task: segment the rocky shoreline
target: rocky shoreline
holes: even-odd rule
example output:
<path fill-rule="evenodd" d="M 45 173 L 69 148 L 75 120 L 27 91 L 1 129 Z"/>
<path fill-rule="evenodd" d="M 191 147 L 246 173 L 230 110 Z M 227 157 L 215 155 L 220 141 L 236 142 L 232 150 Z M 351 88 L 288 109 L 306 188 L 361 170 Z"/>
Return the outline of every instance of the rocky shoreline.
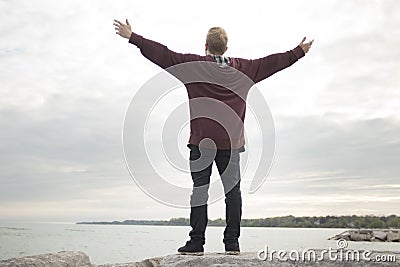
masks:
<path fill-rule="evenodd" d="M 356 230 L 351 230 L 345 231 L 333 237 L 329 238 L 329 240 L 336 240 L 343 239 L 347 241 L 357 241 L 380 242 L 400 242 L 400 230 L 386 229 L 382 230 L 382 229 L 378 230 L 370 229 L 360 229 Z"/>
<path fill-rule="evenodd" d="M 57 253 L 53 253 L 16 258 L 4 260 L 0 260 L 0 267 L 45 267 L 49 266 L 54 267 L 156 267 L 161 266 L 168 267 L 191 266 L 193 267 L 214 266 L 276 266 L 280 267 L 293 266 L 321 266 L 323 261 L 323 266 L 351 266 L 376 266 L 376 256 L 384 255 L 391 257 L 391 261 L 379 262 L 379 266 L 399 266 L 400 258 L 400 248 L 396 251 L 385 252 L 379 251 L 368 251 L 370 260 L 360 258 L 358 261 L 345 262 L 338 260 L 334 260 L 320 249 L 313 250 L 317 256 L 322 254 L 322 258 L 316 261 L 314 260 L 293 260 L 286 255 L 287 260 L 283 261 L 276 258 L 272 260 L 270 258 L 262 260 L 257 252 L 244 252 L 237 256 L 227 255 L 220 253 L 207 253 L 203 256 L 190 256 L 178 254 L 152 258 L 137 262 L 96 265 L 91 263 L 89 256 L 82 252 L 68 251 L 61 251 Z M 390 229 L 380 230 L 372 229 L 359 229 L 357 230 L 347 230 L 328 239 L 333 240 L 360 241 L 375 242 L 400 242 L 400 230 Z M 352 255 L 352 251 L 344 247 L 338 252 L 344 252 L 343 256 L 348 252 Z M 366 251 L 359 251 L 360 255 Z"/>
<path fill-rule="evenodd" d="M 364 267 L 377 266 L 377 256 L 386 256 L 386 262 L 379 261 L 379 267 L 394 266 L 398 266 L 400 259 L 400 252 L 381 252 L 373 251 L 369 253 L 369 260 L 361 257 L 357 260 L 347 260 L 333 259 L 326 254 L 321 254 L 322 250 L 315 249 L 316 256 L 322 255 L 323 259 L 313 260 L 293 260 L 287 256 L 285 262 L 276 258 L 270 258 L 263 260 L 259 258 L 259 252 L 245 252 L 238 255 L 226 255 L 222 253 L 207 253 L 203 256 L 171 255 L 143 260 L 139 262 L 96 265 L 92 264 L 88 256 L 82 252 L 64 251 L 54 253 L 3 260 L 0 261 L 0 266 L 5 267 L 48 267 L 46 266 L 55 267 L 185 267 L 189 266 L 196 267 L 212 266 L 216 267 L 227 266 L 238 267 L 244 266 L 249 267 L 253 266 L 278 267 L 287 267 L 291 266 L 310 267 L 322 266 L 326 267 L 347 266 Z M 349 256 L 353 255 L 350 250 L 343 250 L 344 256 L 349 251 Z M 362 250 L 359 255 L 363 255 Z"/>

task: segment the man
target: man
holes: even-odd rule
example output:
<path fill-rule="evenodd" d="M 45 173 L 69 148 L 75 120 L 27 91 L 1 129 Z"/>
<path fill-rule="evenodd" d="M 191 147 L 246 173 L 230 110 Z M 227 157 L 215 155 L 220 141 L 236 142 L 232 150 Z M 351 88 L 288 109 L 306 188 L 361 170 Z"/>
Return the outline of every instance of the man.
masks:
<path fill-rule="evenodd" d="M 188 146 L 190 150 L 190 166 L 193 183 L 193 189 L 190 201 L 191 205 L 190 222 L 192 229 L 189 234 L 190 238 L 183 247 L 178 249 L 179 253 L 200 255 L 204 254 L 205 232 L 208 220 L 207 210 L 208 191 L 213 161 L 215 161 L 224 188 L 226 208 L 226 226 L 223 240 L 227 254 L 239 254 L 240 250 L 238 239 L 240 235 L 240 224 L 242 213 L 242 203 L 240 187 L 240 157 L 239 153 L 244 151 L 244 133 L 243 124 L 245 116 L 247 94 L 253 84 L 258 82 L 291 65 L 304 56 L 309 50 L 314 40 L 305 43 L 305 36 L 297 47 L 284 53 L 274 54 L 258 59 L 253 60 L 225 57 L 228 38 L 225 30 L 219 27 L 213 27 L 208 31 L 205 46 L 205 56 L 177 53 L 170 50 L 164 45 L 145 38 L 132 31 L 128 20 L 124 23 L 114 19 L 115 32 L 122 37 L 129 39 L 129 43 L 136 45 L 145 57 L 178 78 L 185 84 L 188 94 L 191 120 L 190 125 L 191 132 Z M 180 64 L 187 64 L 193 62 L 200 62 L 201 66 L 183 68 L 189 69 L 186 75 L 198 74 L 199 82 L 185 83 L 185 71 L 172 69 Z M 203 78 L 208 77 L 216 81 L 215 84 Z"/>

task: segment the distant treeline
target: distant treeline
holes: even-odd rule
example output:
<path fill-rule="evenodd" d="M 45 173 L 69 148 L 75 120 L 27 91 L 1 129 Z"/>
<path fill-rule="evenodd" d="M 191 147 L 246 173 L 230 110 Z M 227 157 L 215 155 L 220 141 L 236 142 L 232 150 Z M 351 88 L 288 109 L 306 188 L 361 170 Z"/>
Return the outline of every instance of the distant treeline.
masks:
<path fill-rule="evenodd" d="M 290 216 L 287 216 L 258 219 L 242 219 L 241 226 L 246 227 L 284 227 L 307 228 L 386 228 L 393 228 L 400 229 L 400 217 L 395 215 L 385 216 L 374 216 L 370 215 L 366 216 L 315 216 L 311 217 L 307 216 L 303 217 Z M 172 226 L 189 226 L 189 219 L 185 218 L 172 218 L 169 220 L 130 220 L 106 222 L 79 222 L 76 224 L 101 224 L 124 225 L 149 225 Z M 215 220 L 209 220 L 208 225 L 213 226 L 225 226 L 225 219 L 217 219 Z"/>

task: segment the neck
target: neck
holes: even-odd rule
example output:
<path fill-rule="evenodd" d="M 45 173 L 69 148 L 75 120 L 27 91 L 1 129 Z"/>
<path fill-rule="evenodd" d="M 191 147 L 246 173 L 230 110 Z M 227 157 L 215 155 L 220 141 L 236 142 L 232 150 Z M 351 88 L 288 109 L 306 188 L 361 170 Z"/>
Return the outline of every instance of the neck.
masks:
<path fill-rule="evenodd" d="M 216 53 L 212 53 L 208 50 L 206 50 L 206 55 L 210 55 L 223 56 L 223 54 Z"/>

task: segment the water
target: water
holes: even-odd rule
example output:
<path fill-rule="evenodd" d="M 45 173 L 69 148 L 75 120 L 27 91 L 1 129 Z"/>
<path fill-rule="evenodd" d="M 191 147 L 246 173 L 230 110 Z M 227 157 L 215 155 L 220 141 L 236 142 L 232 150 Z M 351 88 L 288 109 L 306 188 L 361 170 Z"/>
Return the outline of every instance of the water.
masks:
<path fill-rule="evenodd" d="M 189 227 L 175 226 L 148 226 L 126 225 L 90 225 L 33 223 L 14 223 L 10 224 L 2 223 L 0 227 L 0 259 L 5 259 L 45 253 L 52 253 L 60 251 L 81 251 L 89 255 L 92 263 L 97 264 L 130 262 L 170 254 L 175 254 L 177 248 L 183 245 L 188 238 Z M 258 251 L 267 245 L 269 249 L 280 250 L 303 250 L 309 248 L 336 248 L 336 241 L 326 239 L 345 230 L 346 229 L 312 229 L 290 228 L 252 228 L 242 227 L 240 242 L 242 251 Z M 222 240 L 223 227 L 207 227 L 205 252 L 224 252 Z M 349 249 L 365 249 L 381 251 L 400 251 L 400 243 L 349 242 Z"/>

